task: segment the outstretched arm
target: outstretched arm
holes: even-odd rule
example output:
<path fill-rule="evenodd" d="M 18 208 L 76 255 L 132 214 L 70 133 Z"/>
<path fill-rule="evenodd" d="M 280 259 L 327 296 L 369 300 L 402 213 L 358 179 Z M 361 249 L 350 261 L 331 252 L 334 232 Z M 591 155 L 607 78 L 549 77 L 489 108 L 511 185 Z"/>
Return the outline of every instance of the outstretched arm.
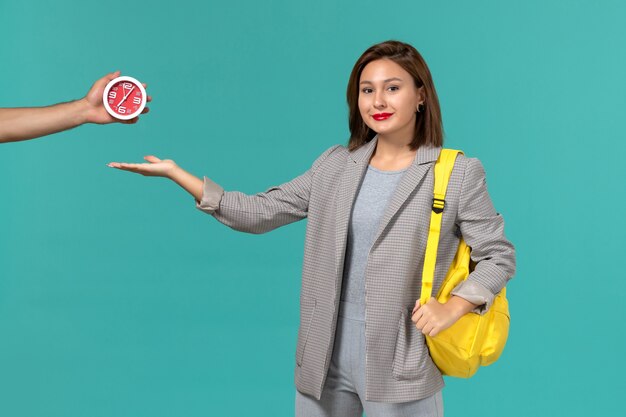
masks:
<path fill-rule="evenodd" d="M 161 160 L 154 156 L 147 156 L 143 158 L 149 163 L 135 164 L 111 162 L 110 167 L 137 173 L 147 176 L 162 176 L 173 180 L 192 195 L 196 201 L 197 208 L 211 215 L 220 222 L 238 231 L 257 234 L 267 232 L 279 227 L 305 218 L 308 213 L 309 198 L 313 177 L 323 162 L 338 146 L 334 146 L 324 152 L 305 173 L 286 183 L 269 188 L 265 192 L 249 195 L 236 191 L 225 192 L 223 188 L 206 177 L 202 180 L 179 168 L 173 160 Z"/>
<path fill-rule="evenodd" d="M 57 104 L 45 107 L 19 108 L 0 108 L 0 143 L 27 140 L 67 130 L 86 123 L 106 124 L 116 122 L 132 124 L 137 122 L 138 117 L 130 120 L 124 121 L 113 118 L 105 109 L 102 100 L 104 89 L 109 81 L 119 76 L 121 72 L 117 71 L 105 76 L 95 82 L 84 98 L 70 102 Z M 142 113 L 147 113 L 150 109 L 146 107 Z M 151 101 L 152 97 L 148 96 L 146 101 Z"/>
<path fill-rule="evenodd" d="M 306 172 L 288 182 L 269 188 L 263 192 L 250 195 L 236 191 L 224 191 L 222 187 L 205 177 L 203 187 L 202 199 L 197 203 L 197 208 L 211 215 L 220 222 L 238 231 L 257 234 L 268 232 L 277 228 L 303 219 L 308 216 L 309 201 L 314 177 L 330 154 L 337 150 L 340 146 L 336 145 L 323 152 Z"/>

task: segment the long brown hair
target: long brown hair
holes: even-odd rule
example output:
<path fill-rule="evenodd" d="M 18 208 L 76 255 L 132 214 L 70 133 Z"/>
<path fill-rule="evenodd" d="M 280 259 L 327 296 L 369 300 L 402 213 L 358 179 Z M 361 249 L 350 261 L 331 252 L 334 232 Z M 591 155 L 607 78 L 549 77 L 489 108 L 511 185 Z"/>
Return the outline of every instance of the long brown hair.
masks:
<path fill-rule="evenodd" d="M 423 58 L 413 46 L 399 41 L 390 40 L 372 46 L 365 51 L 354 65 L 349 80 L 347 90 L 347 100 L 349 108 L 349 127 L 351 134 L 348 146 L 349 151 L 355 150 L 372 139 L 377 134 L 366 125 L 361 116 L 358 105 L 358 99 L 360 90 L 359 84 L 362 71 L 367 64 L 378 59 L 389 59 L 399 65 L 411 75 L 417 88 L 424 87 L 425 100 L 420 110 L 417 114 L 414 137 L 410 145 L 411 149 L 415 150 L 422 145 L 443 146 L 443 129 L 441 113 L 439 102 L 430 72 Z"/>

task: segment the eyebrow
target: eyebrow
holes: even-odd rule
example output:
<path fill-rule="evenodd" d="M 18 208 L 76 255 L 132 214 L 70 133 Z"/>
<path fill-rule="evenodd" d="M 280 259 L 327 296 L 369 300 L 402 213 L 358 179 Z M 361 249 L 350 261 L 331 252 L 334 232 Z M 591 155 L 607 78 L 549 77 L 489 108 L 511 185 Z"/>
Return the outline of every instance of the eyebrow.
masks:
<path fill-rule="evenodd" d="M 383 83 L 387 83 L 391 81 L 401 81 L 403 80 L 397 77 L 392 77 L 394 78 L 390 78 L 383 81 Z M 372 84 L 372 82 L 370 81 L 364 80 L 366 81 L 361 81 L 360 84 Z"/>

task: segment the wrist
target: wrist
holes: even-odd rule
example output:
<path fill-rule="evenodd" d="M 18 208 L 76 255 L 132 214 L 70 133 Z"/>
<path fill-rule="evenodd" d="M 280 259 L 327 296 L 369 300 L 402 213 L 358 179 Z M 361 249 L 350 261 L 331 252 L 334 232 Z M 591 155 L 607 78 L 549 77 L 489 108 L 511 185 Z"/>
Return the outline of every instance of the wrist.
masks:
<path fill-rule="evenodd" d="M 165 172 L 165 176 L 170 179 L 176 182 L 176 183 L 180 183 L 182 178 L 186 173 L 182 168 L 175 164 Z"/>
<path fill-rule="evenodd" d="M 450 310 L 455 316 L 457 320 L 464 315 L 472 311 L 477 306 L 463 298 L 458 296 L 452 296 L 446 303 L 446 304 Z"/>
<path fill-rule="evenodd" d="M 74 121 L 77 126 L 87 123 L 92 123 L 92 121 L 89 116 L 90 116 L 90 111 L 91 107 L 86 98 L 82 98 L 77 100 L 70 103 L 69 104 L 73 106 L 73 111 L 72 113 L 74 117 Z"/>

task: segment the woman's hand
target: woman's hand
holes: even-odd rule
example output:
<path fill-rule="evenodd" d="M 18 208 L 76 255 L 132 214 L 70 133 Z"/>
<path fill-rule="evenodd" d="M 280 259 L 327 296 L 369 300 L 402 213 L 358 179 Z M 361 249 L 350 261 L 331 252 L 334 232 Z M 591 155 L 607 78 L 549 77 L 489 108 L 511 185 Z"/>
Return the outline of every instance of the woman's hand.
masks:
<path fill-rule="evenodd" d="M 110 167 L 137 173 L 146 176 L 158 176 L 168 178 L 172 180 L 192 195 L 196 201 L 201 201 L 203 194 L 203 180 L 198 178 L 181 168 L 172 160 L 162 160 L 154 156 L 145 156 L 144 159 L 149 162 L 137 164 L 112 162 L 106 165 Z"/>
<path fill-rule="evenodd" d="M 155 156 L 145 156 L 144 159 L 149 162 L 136 164 L 132 163 L 126 163 L 110 162 L 107 166 L 118 169 L 137 173 L 146 176 L 157 176 L 171 178 L 174 172 L 178 167 L 174 161 L 169 159 L 163 160 L 160 159 Z"/>
<path fill-rule="evenodd" d="M 474 309 L 476 305 L 458 296 L 453 296 L 445 303 L 439 303 L 436 299 L 431 297 L 427 304 L 421 305 L 418 299 L 412 313 L 412 320 L 416 325 L 417 329 L 424 334 L 432 337 L 453 325 L 461 317 Z"/>

